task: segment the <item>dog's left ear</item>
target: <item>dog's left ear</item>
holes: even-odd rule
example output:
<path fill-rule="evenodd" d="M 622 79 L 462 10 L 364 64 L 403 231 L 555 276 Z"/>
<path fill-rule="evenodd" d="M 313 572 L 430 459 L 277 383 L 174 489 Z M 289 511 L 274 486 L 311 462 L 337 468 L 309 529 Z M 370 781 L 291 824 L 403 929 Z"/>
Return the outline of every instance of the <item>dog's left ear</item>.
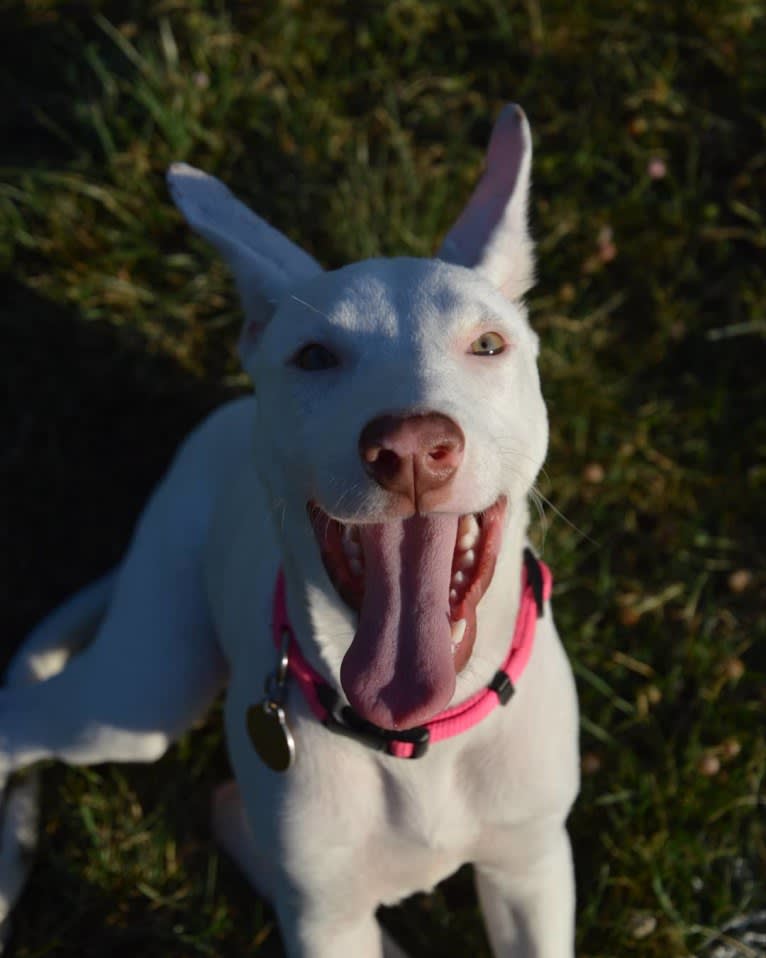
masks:
<path fill-rule="evenodd" d="M 446 237 L 437 255 L 443 260 L 476 269 L 509 299 L 518 300 L 534 284 L 534 267 L 533 244 L 528 232 L 527 209 L 532 149 L 530 128 L 523 110 L 517 104 L 509 104 L 503 109 L 494 126 L 488 148 L 485 171 L 467 205 Z"/>
<path fill-rule="evenodd" d="M 168 185 L 174 202 L 192 227 L 214 245 L 233 271 L 247 321 L 240 342 L 241 353 L 246 354 L 275 310 L 285 293 L 302 281 L 323 272 L 321 266 L 308 254 L 237 199 L 221 181 L 185 163 L 174 163 L 167 173 Z"/>

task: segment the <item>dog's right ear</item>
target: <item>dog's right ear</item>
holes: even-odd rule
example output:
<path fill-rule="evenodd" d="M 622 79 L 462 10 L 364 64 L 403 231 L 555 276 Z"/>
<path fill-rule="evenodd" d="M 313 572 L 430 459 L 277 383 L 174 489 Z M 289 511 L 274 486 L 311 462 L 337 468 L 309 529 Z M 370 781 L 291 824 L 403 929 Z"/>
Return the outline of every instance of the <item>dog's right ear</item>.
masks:
<path fill-rule="evenodd" d="M 533 244 L 528 230 L 527 211 L 532 149 L 530 128 L 523 110 L 517 104 L 509 104 L 501 112 L 493 129 L 487 153 L 485 170 L 467 205 L 444 240 L 438 255 L 443 260 L 472 268 L 483 275 L 510 300 L 520 299 L 534 283 Z"/>
<path fill-rule="evenodd" d="M 240 350 L 244 354 L 255 341 L 287 291 L 302 281 L 322 272 L 321 266 L 308 254 L 244 205 L 218 179 L 184 163 L 175 163 L 168 169 L 167 180 L 173 200 L 190 225 L 216 247 L 233 272 L 247 321 L 240 340 Z"/>

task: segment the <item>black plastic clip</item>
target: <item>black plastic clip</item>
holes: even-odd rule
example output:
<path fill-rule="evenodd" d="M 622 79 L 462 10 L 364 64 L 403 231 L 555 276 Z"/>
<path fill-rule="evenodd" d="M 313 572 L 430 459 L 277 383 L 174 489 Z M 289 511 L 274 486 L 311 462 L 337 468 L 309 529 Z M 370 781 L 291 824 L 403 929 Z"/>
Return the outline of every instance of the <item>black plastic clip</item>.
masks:
<path fill-rule="evenodd" d="M 499 670 L 495 675 L 487 688 L 497 693 L 500 704 L 504 706 L 509 702 L 515 691 L 514 685 L 506 672 Z"/>
<path fill-rule="evenodd" d="M 390 746 L 397 742 L 404 742 L 413 745 L 413 752 L 406 758 L 413 759 L 423 756 L 427 751 L 430 738 L 430 730 L 424 726 L 398 731 L 384 729 L 369 722 L 357 714 L 350 706 L 341 704 L 339 695 L 329 686 L 323 683 L 316 686 L 318 697 L 327 714 L 323 721 L 324 726 L 333 732 L 355 740 L 377 751 L 384 751 L 391 755 Z"/>
<path fill-rule="evenodd" d="M 542 619 L 544 612 L 544 588 L 543 577 L 538 560 L 529 548 L 525 548 L 524 553 L 524 559 L 526 568 L 527 580 L 532 589 L 537 609 L 537 617 Z"/>

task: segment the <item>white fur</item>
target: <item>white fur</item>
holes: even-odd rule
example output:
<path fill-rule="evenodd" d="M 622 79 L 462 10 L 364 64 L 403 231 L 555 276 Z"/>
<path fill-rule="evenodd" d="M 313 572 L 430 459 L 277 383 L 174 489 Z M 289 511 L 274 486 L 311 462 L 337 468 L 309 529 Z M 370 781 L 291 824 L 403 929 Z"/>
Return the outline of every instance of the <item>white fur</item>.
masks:
<path fill-rule="evenodd" d="M 293 686 L 286 706 L 297 744 L 296 764 L 284 776 L 271 772 L 258 758 L 246 734 L 245 715 L 276 663 L 270 628 L 273 589 L 278 566 L 285 567 L 290 618 L 303 653 L 338 690 L 341 661 L 355 630 L 355 618 L 328 581 L 305 510 L 310 499 L 345 522 L 385 521 L 389 499 L 363 470 L 357 440 L 364 425 L 381 413 L 438 411 L 458 422 L 465 437 L 465 456 L 441 511 L 475 513 L 508 496 L 507 526 L 493 582 L 478 607 L 478 635 L 471 661 L 458 678 L 455 702 L 486 685 L 507 651 L 517 611 L 529 491 L 546 453 L 547 421 L 536 369 L 537 343 L 519 297 L 531 280 L 531 245 L 525 226 L 531 136 L 522 112 L 512 107 L 497 122 L 486 180 L 449 236 L 440 260 L 371 260 L 329 273 L 238 202 L 217 180 L 182 165 L 171 169 L 172 196 L 195 228 L 217 245 L 237 276 L 248 320 L 240 351 L 259 393 L 218 410 L 189 437 L 141 517 L 132 544 L 114 579 L 63 608 L 25 652 L 31 685 L 11 685 L 0 693 L 0 759 L 8 773 L 48 756 L 79 764 L 108 760 L 152 761 L 205 711 L 228 676 L 225 711 L 227 739 L 237 781 L 219 790 L 213 819 L 221 841 L 278 913 L 288 955 L 298 958 L 335 958 L 402 954 L 380 936 L 374 909 L 434 885 L 468 861 L 476 866 L 478 892 L 494 953 L 515 958 L 572 958 L 574 897 L 570 850 L 564 823 L 578 787 L 577 709 L 572 676 L 547 606 L 538 626 L 534 652 L 512 700 L 467 733 L 432 746 L 425 757 L 412 762 L 387 757 L 323 729 Z M 85 622 L 101 618 L 94 641 L 51 678 L 31 666 L 35 656 L 53 672 L 56 648 L 77 646 Z M 289 361 L 308 342 L 321 342 L 339 358 L 337 368 L 309 373 Z M 500 333 L 511 347 L 494 357 L 474 356 L 468 346 L 488 330 Z M 9 907 L 19 880 L 0 889 Z"/>

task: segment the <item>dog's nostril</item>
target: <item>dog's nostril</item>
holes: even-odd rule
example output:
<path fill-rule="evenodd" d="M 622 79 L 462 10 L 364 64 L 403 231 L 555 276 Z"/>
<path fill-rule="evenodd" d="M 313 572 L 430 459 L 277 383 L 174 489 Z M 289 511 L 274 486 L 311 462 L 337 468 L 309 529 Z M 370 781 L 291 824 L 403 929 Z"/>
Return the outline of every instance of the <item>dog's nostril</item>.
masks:
<path fill-rule="evenodd" d="M 383 478 L 391 478 L 397 475 L 401 467 L 402 461 L 396 452 L 392 450 L 380 448 L 373 460 L 368 458 L 368 462 L 374 462 L 376 466 L 376 473 Z"/>
<path fill-rule="evenodd" d="M 453 447 L 449 445 L 445 444 L 436 447 L 429 451 L 429 458 L 437 462 L 441 461 L 448 457 L 451 454 Z"/>
<path fill-rule="evenodd" d="M 385 415 L 370 421 L 360 433 L 359 452 L 365 470 L 382 488 L 410 496 L 414 501 L 424 493 L 448 484 L 458 468 L 462 457 L 464 438 L 459 426 L 446 416 L 436 413 L 426 413 L 409 416 Z"/>

